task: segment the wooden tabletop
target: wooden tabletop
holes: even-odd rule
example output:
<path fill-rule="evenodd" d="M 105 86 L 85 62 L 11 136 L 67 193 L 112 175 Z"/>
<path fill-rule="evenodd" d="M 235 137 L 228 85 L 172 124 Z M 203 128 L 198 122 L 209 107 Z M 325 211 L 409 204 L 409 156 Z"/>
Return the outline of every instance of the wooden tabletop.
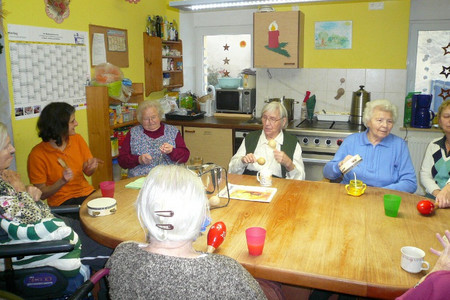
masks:
<path fill-rule="evenodd" d="M 250 202 L 232 199 L 227 207 L 211 210 L 212 224 L 222 220 L 227 226 L 227 235 L 222 245 L 215 252 L 229 256 L 240 262 L 253 276 L 304 287 L 317 288 L 367 297 L 390 299 L 394 298 L 416 284 L 419 279 L 427 273 L 410 274 L 400 268 L 400 247 L 405 246 L 416 246 L 426 251 L 426 259 L 433 267 L 438 257 L 428 251 L 430 247 L 442 249 L 434 234 L 438 232 L 443 234 L 444 230 L 450 229 L 450 209 L 440 209 L 430 216 L 421 216 L 416 209 L 416 204 L 422 197 L 406 193 L 378 188 L 368 187 L 364 195 L 357 197 L 350 196 L 345 192 L 344 185 L 335 183 L 273 179 L 273 186 L 278 189 L 271 203 Z M 86 232 L 90 237 L 107 246 L 114 247 L 122 241 L 131 240 L 145 242 L 145 237 L 136 216 L 134 203 L 139 191 L 125 188 L 125 184 L 134 179 L 128 179 L 116 183 L 117 214 L 95 218 L 88 215 L 86 205 L 89 200 L 100 197 L 100 191 L 96 192 L 83 203 L 80 212 L 81 221 Z M 255 257 L 250 256 L 246 246 L 245 229 L 254 226 L 260 226 L 268 229 L 263 255 Z M 398 218 L 384 216 L 383 197 L 386 193 L 396 194 L 402 197 Z M 229 183 L 258 186 L 255 177 L 229 174 Z M 206 233 L 194 243 L 195 249 L 206 251 Z"/>

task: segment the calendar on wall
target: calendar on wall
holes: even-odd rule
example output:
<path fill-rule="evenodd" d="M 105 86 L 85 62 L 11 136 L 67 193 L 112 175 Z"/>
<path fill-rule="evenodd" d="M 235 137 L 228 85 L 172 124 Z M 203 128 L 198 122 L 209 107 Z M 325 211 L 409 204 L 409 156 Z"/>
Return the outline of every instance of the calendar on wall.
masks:
<path fill-rule="evenodd" d="M 12 82 L 13 88 L 14 110 L 16 119 L 37 117 L 45 106 L 52 102 L 66 102 L 74 106 L 78 109 L 85 108 L 86 99 L 85 94 L 85 83 L 90 79 L 88 33 L 84 32 L 18 25 L 8 25 L 8 31 Z"/>

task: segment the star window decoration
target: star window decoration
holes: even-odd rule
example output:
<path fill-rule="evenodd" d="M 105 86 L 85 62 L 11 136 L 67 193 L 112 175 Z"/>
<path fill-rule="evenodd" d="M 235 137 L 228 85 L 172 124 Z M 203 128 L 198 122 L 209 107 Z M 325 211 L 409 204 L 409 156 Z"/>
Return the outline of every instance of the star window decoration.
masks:
<path fill-rule="evenodd" d="M 226 44 L 227 45 L 222 46 L 224 47 L 224 51 L 228 51 L 230 46 Z"/>
<path fill-rule="evenodd" d="M 442 66 L 443 70 L 443 71 L 438 74 L 441 74 L 445 75 L 445 76 L 447 79 L 450 74 L 450 67 L 448 67 Z"/>
<path fill-rule="evenodd" d="M 223 75 L 224 73 L 223 77 L 229 77 L 230 72 L 226 70 L 224 70 L 224 71 Z"/>
<path fill-rule="evenodd" d="M 224 64 L 229 64 L 230 59 L 228 59 L 227 57 L 223 60 L 224 62 Z"/>
<path fill-rule="evenodd" d="M 441 88 L 441 93 L 437 96 L 442 97 L 443 101 L 446 101 L 447 98 L 450 98 L 450 89 L 445 89 Z"/>
<path fill-rule="evenodd" d="M 450 54 L 450 42 L 446 47 L 442 47 L 442 48 L 444 51 L 444 55 Z"/>

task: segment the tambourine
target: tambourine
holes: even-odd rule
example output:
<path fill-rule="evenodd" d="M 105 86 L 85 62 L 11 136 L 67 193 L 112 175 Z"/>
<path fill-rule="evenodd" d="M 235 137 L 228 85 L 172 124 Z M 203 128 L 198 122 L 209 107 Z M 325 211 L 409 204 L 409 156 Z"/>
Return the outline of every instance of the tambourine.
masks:
<path fill-rule="evenodd" d="M 99 198 L 89 201 L 87 204 L 88 211 L 89 215 L 96 217 L 99 216 L 103 216 L 110 215 L 115 213 L 117 209 L 117 203 L 115 199 L 113 198 L 105 197 L 101 197 L 103 198 Z"/>

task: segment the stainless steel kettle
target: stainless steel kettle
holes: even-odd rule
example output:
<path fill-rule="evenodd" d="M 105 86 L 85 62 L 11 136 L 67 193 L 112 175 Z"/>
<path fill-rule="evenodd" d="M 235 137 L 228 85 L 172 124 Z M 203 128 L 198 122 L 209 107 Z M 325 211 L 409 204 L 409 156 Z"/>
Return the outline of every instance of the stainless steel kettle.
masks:
<path fill-rule="evenodd" d="M 350 115 L 350 122 L 354 124 L 362 125 L 363 123 L 363 113 L 366 103 L 370 101 L 370 92 L 365 91 L 363 85 L 361 85 L 359 90 L 355 92 L 353 92 L 352 99 Z"/>

